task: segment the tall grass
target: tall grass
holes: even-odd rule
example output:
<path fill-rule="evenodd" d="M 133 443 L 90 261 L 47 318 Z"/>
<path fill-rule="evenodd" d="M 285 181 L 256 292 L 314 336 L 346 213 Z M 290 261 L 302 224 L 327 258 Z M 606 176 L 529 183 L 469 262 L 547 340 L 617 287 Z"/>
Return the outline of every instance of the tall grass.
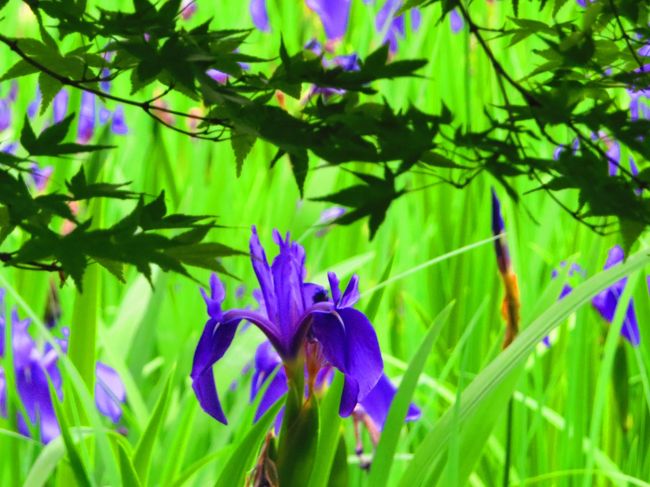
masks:
<path fill-rule="evenodd" d="M 548 347 L 530 341 L 533 354 L 523 353 L 517 371 L 489 394 L 476 396 L 472 411 L 462 391 L 476 392 L 474 379 L 500 354 L 504 327 L 500 314 L 502 291 L 490 240 L 489 186 L 497 184 L 485 175 L 461 191 L 445 185 L 410 193 L 395 203 L 372 243 L 365 223 L 333 228 L 320 238 L 314 228 L 325 205 L 300 198 L 287 160 L 268 171 L 273 149 L 258 141 L 237 179 L 231 146 L 197 141 L 155 126 L 143 113 L 126 108 L 130 135 L 111 139 L 116 145 L 98 170 L 103 179 L 132 182 L 132 188 L 154 195 L 165 188 L 168 207 L 176 211 L 215 215 L 223 228 L 212 230 L 215 239 L 245 251 L 251 224 L 257 225 L 264 244 L 271 245 L 271 229 L 289 230 L 306 248 L 308 273 L 322 280 L 329 269 L 360 275 L 362 293 L 381 285 L 389 258 L 392 264 L 374 319 L 389 376 L 399 382 L 437 315 L 452 301 L 456 301 L 425 363 L 413 399 L 423 410 L 422 419 L 405 427 L 400 435 L 387 484 L 396 486 L 412 464 L 414 451 L 424 441 L 441 438 L 445 457 L 417 473 L 425 479 L 437 479 L 441 486 L 468 483 L 477 486 L 501 485 L 506 447 L 511 448 L 511 485 L 646 485 L 650 475 L 650 346 L 650 303 L 642 260 L 634 267 L 624 300 L 635 297 L 642 344 L 635 349 L 620 340 L 621 314 L 609 328 L 584 299 L 569 303 Z M 231 424 L 219 425 L 200 410 L 188 379 L 194 349 L 207 315 L 195 282 L 182 277 L 155 272 L 152 285 L 129 269 L 124 286 L 105 271 L 98 272 L 96 316 L 84 316 L 70 281 L 60 289 L 63 326 L 97 325 L 96 356 L 118 370 L 125 383 L 128 399 L 123 419 L 126 442 L 93 411 L 92 398 L 69 360 L 64 359 L 64 380 L 74 384 L 65 394 L 75 394 L 91 427 L 70 427 L 71 442 L 92 485 L 129 483 L 125 472 L 148 472 L 147 485 L 214 485 L 227 464 L 226 460 L 249 436 L 253 407 L 247 403 L 250 373 L 241 374 L 263 337 L 253 329 L 244 331 L 214 370 Z M 486 124 L 482 109 L 493 111 L 500 98 L 491 66 L 465 30 L 453 35 L 446 20 L 438 25 L 439 7 L 423 9 L 422 27 L 401 42 L 398 57 L 427 57 L 423 78 L 380 83 L 381 92 L 396 108 L 412 103 L 427 111 L 437 111 L 444 101 L 462 125 L 476 129 Z M 599 237 L 577 223 L 544 195 L 534 192 L 516 203 L 503 196 L 507 235 L 520 286 L 524 323 L 546 325 L 538 319 L 555 300 L 562 282 L 551 283 L 551 272 L 564 259 L 579 262 L 589 277 L 598 273 L 618 236 Z M 0 485 L 56 483 L 55 469 L 77 468 L 59 439 L 46 447 L 15 434 L 13 415 L 0 419 Z M 313 37 L 322 37 L 320 23 L 302 2 L 268 1 L 273 33 L 253 32 L 246 46 L 252 52 L 275 56 L 281 36 L 292 51 Z M 44 340 L 49 336 L 41 322 L 50 275 L 2 269 L 0 285 L 8 289 L 7 308 L 16 306 L 22 316 L 31 316 L 33 334 Z M 340 51 L 366 53 L 381 41 L 374 28 L 375 6 L 354 0 L 351 25 Z M 188 26 L 212 16 L 214 27 L 251 26 L 246 2 L 198 0 L 198 13 Z M 313 171 L 305 183 L 306 196 L 323 195 L 351 183 L 353 177 L 312 160 Z M 517 77 L 534 68 L 533 39 L 508 49 L 506 39 L 494 42 L 496 54 Z M 223 263 L 241 282 L 224 276 L 228 291 L 226 305 L 235 304 L 234 289 L 242 283 L 247 287 L 243 304 L 254 304 L 251 295 L 255 280 L 246 257 L 229 259 Z M 32 80 L 21 80 L 15 122 L 4 138 L 15 139 L 35 87 Z M 484 25 L 498 26 L 509 13 L 508 1 L 473 6 Z M 48 160 L 56 169 L 49 189 L 60 188 L 84 160 Z M 20 2 L 10 2 L 4 16 L 19 19 L 12 28 L 24 35 L 36 33 Z M 350 486 L 371 485 L 352 454 L 348 457 Z M 128 210 L 127 205 L 110 204 L 98 209 L 100 219 L 109 224 Z M 505 445 L 505 405 L 514 389 L 511 445 Z M 349 452 L 353 452 L 354 438 L 350 421 L 343 421 Z M 522 16 L 535 16 L 534 3 L 521 2 Z M 414 174 L 407 184 L 411 189 L 424 185 L 423 177 Z M 170 98 L 170 104 L 186 109 L 192 106 L 188 100 Z M 580 14 L 570 1 L 561 13 L 567 16 Z M 522 193 L 534 186 L 523 179 L 514 184 Z M 485 435 L 485 444 L 466 437 L 468 432 Z M 367 307 L 375 292 L 365 292 L 360 306 Z M 9 405 L 19 407 L 16 393 L 9 390 Z M 113 90 L 128 90 L 128 82 L 120 79 Z M 541 144 L 533 150 L 549 153 L 555 148 Z M 465 465 L 475 447 L 478 462 Z M 207 285 L 208 273 L 197 271 L 196 276 Z M 621 410 L 621 393 L 628 397 L 627 410 Z M 128 4 L 114 0 L 104 0 L 103 6 Z M 71 106 L 79 106 L 79 93 L 71 96 Z M 3 359 L 4 370 L 10 370 L 10 354 Z M 455 251 L 478 242 L 484 242 L 461 253 Z M 5 51 L 3 66 L 13 62 Z M 145 443 L 147 453 L 133 453 Z"/>

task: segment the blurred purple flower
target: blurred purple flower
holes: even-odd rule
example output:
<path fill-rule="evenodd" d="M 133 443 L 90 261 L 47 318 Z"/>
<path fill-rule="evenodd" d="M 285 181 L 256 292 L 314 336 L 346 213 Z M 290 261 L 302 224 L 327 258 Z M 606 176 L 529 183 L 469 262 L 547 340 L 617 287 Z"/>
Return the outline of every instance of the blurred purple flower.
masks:
<path fill-rule="evenodd" d="M 38 191 L 42 191 L 48 183 L 51 176 L 53 172 L 53 166 L 46 166 L 42 168 L 36 163 L 32 163 L 31 165 L 29 174 L 33 182 L 35 187 Z"/>
<path fill-rule="evenodd" d="M 122 105 L 118 105 L 112 115 L 111 130 L 113 134 L 120 135 L 126 135 L 129 131 L 125 119 L 124 109 Z"/>
<path fill-rule="evenodd" d="M 122 410 L 121 403 L 125 403 L 126 395 L 125 387 L 118 374 L 114 369 L 103 363 L 98 361 L 96 366 L 95 400 L 98 411 L 110 419 L 114 423 L 118 423 L 122 414 Z"/>
<path fill-rule="evenodd" d="M 0 149 L 1 152 L 12 154 L 16 154 L 15 153 L 19 145 L 15 142 L 13 142 L 8 144 L 1 148 Z"/>
<path fill-rule="evenodd" d="M 110 74 L 110 70 L 107 68 L 102 68 L 101 73 L 102 81 L 99 82 L 100 87 L 102 91 L 106 93 L 110 92 L 111 87 Z"/>
<path fill-rule="evenodd" d="M 378 32 L 384 32 L 384 43 L 389 42 L 390 52 L 394 54 L 397 50 L 398 46 L 398 39 L 405 37 L 405 15 L 395 16 L 401 5 L 403 0 L 386 0 L 383 6 L 378 13 L 375 20 L 375 25 Z M 417 30 L 420 23 L 420 12 L 415 8 L 411 10 L 411 26 L 413 30 Z"/>
<path fill-rule="evenodd" d="M 25 436 L 31 436 L 31 430 L 38 430 L 42 443 L 48 443 L 61 433 L 54 409 L 53 400 L 50 391 L 50 382 L 55 390 L 58 402 L 62 400 L 62 377 L 58 367 L 58 350 L 47 342 L 42 352 L 28 332 L 30 320 L 20 320 L 15 310 L 11 314 L 12 338 L 12 349 L 17 392 L 27 414 L 27 418 L 20 411 L 17 416 L 18 431 Z M 123 402 L 125 399 L 124 386 L 111 368 L 97 362 L 97 381 L 101 388 L 107 385 L 104 393 Z M 115 421 L 116 415 L 115 403 L 112 409 L 108 409 L 109 403 L 100 393 L 96 397 L 96 404 L 101 413 Z M 0 413 L 6 415 L 6 406 L 7 386 L 4 371 L 0 367 Z M 5 316 L 2 302 L 0 312 L 0 355 L 4 355 Z M 67 334 L 64 328 L 64 338 L 56 340 L 64 354 L 67 349 Z M 0 303 L 4 294 L 3 289 L 0 293 Z"/>
<path fill-rule="evenodd" d="M 16 80 L 13 80 L 11 84 L 11 85 L 7 98 L 12 104 L 16 101 L 18 92 L 18 84 Z"/>
<path fill-rule="evenodd" d="M 212 367 L 225 353 L 232 342 L 239 323 L 244 320 L 258 327 L 265 335 L 285 364 L 291 364 L 301 350 L 313 350 L 306 354 L 306 368 L 311 371 L 307 383 L 313 382 L 323 359 L 340 370 L 346 378 L 339 413 L 344 417 L 351 414 L 357 403 L 365 398 L 376 384 L 382 374 L 383 362 L 374 328 L 364 314 L 352 307 L 358 299 L 358 278 L 353 276 L 344 292 L 340 293 L 337 277 L 332 273 L 328 274 L 333 299 L 328 300 L 325 288 L 305 281 L 305 251 L 299 244 L 291 241 L 289 235 L 284 239 L 274 230 L 274 240 L 279 247 L 279 253 L 270 267 L 254 226 L 250 242 L 251 261 L 262 292 L 265 310 L 255 311 L 244 309 L 222 310 L 221 306 L 226 294 L 223 285 L 214 273 L 210 280 L 210 295 L 202 290 L 209 317 L 196 349 L 191 375 L 193 388 L 202 408 L 221 423 L 228 423 L 216 392 Z"/>
<path fill-rule="evenodd" d="M 572 263 L 569 268 L 568 277 L 570 278 L 577 274 L 584 276 L 585 274 L 584 270 L 576 263 Z M 561 300 L 573 290 L 573 287 L 569 283 L 565 283 L 557 300 Z M 554 280 L 559 274 L 558 269 L 553 269 L 551 276 Z M 568 265 L 566 261 L 562 261 L 560 264 L 560 268 L 564 268 Z"/>
<path fill-rule="evenodd" d="M 181 0 L 181 15 L 184 20 L 188 20 L 196 13 L 197 9 L 197 0 Z"/>
<path fill-rule="evenodd" d="M 457 9 L 452 9 L 449 14 L 449 19 L 452 32 L 455 34 L 459 33 L 463 29 L 464 25 L 464 21 L 462 17 L 459 13 Z"/>
<path fill-rule="evenodd" d="M 67 115 L 69 95 L 68 91 L 65 89 L 61 89 L 54 98 L 52 103 L 53 107 L 53 112 L 54 122 L 57 123 L 61 122 Z"/>
<path fill-rule="evenodd" d="M 347 30 L 351 4 L 351 0 L 306 0 L 307 6 L 319 16 L 325 32 L 328 41 L 335 41 L 343 38 Z"/>
<path fill-rule="evenodd" d="M 207 75 L 219 84 L 226 84 L 227 81 L 229 76 L 228 74 L 223 72 L 216 69 L 209 69 L 206 73 Z"/>
<path fill-rule="evenodd" d="M 620 297 L 622 295 L 627 282 L 627 276 L 595 296 L 592 300 L 592 304 L 602 317 L 609 323 L 613 321 Z M 640 341 L 638 325 L 633 300 L 631 299 L 628 305 L 621 332 L 622 336 L 634 346 L 638 345 Z M 610 249 L 604 269 L 607 269 L 621 263 L 624 259 L 624 250 L 618 245 Z"/>
<path fill-rule="evenodd" d="M 111 119 L 112 113 L 110 110 L 103 106 L 101 106 L 99 110 L 98 119 L 100 124 L 103 125 L 105 124 Z"/>
<path fill-rule="evenodd" d="M 84 91 L 82 94 L 81 105 L 78 122 L 77 139 L 79 143 L 85 144 L 89 142 L 94 134 L 95 124 L 95 114 L 96 110 L 95 95 Z"/>
<path fill-rule="evenodd" d="M 7 129 L 11 126 L 12 118 L 11 105 L 9 99 L 0 99 L 0 132 L 1 132 Z"/>
<path fill-rule="evenodd" d="M 249 5 L 250 13 L 254 26 L 259 30 L 263 32 L 270 32 L 271 28 L 267 10 L 266 5 L 266 0 L 251 0 Z"/>
<path fill-rule="evenodd" d="M 34 100 L 29 103 L 27 110 L 27 114 L 29 118 L 33 118 L 38 112 L 42 97 L 42 95 L 39 87 L 37 87 Z"/>

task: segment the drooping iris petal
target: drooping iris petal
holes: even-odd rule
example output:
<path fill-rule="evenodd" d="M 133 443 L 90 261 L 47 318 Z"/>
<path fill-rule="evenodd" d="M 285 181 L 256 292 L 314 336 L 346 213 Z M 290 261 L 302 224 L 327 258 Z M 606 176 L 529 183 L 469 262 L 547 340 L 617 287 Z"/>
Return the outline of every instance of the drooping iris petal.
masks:
<path fill-rule="evenodd" d="M 215 385 L 212 365 L 223 356 L 233 340 L 239 320 L 222 323 L 217 323 L 212 317 L 206 324 L 202 335 L 200 339 L 195 352 L 192 370 L 190 375 L 192 379 L 192 387 L 203 410 L 218 421 L 227 425 L 227 420 L 220 403 Z"/>
<path fill-rule="evenodd" d="M 126 400 L 126 392 L 125 387 L 118 373 L 114 369 L 103 363 L 98 361 L 96 365 L 95 401 L 98 411 L 110 419 L 114 423 L 118 423 L 122 414 L 122 409 L 121 404 Z"/>
<path fill-rule="evenodd" d="M 368 414 L 381 431 L 383 427 L 397 390 L 385 374 L 382 374 L 379 380 L 375 386 L 359 404 L 362 409 Z M 421 412 L 417 405 L 410 403 L 405 420 L 412 421 L 419 419 Z"/>
<path fill-rule="evenodd" d="M 609 323 L 613 321 L 620 298 L 623 293 L 628 278 L 623 278 L 611 286 L 595 296 L 592 300 L 592 304 L 602 317 Z M 634 346 L 639 345 L 640 339 L 637 318 L 632 298 L 628 304 L 621 332 L 622 336 Z M 624 254 L 623 249 L 619 246 L 615 246 L 609 251 L 607 260 L 604 269 L 607 269 L 622 262 L 624 258 Z"/>
<path fill-rule="evenodd" d="M 324 28 L 327 39 L 331 41 L 343 38 L 347 30 L 351 4 L 351 0 L 307 0 L 306 3 L 308 7 L 318 15 Z"/>
<path fill-rule="evenodd" d="M 251 0 L 249 5 L 250 13 L 253 23 L 257 29 L 263 32 L 271 32 L 270 23 L 266 6 L 266 0 Z"/>
<path fill-rule="evenodd" d="M 345 381 L 340 410 L 340 414 L 345 417 L 351 414 L 356 404 L 370 392 L 381 376 L 383 369 L 383 363 L 376 334 L 373 327 L 363 313 L 351 308 L 343 308 L 336 311 L 341 320 L 330 314 L 316 314 L 313 319 L 312 332 L 317 341 L 321 344 L 324 356 L 333 365 L 344 373 Z"/>
<path fill-rule="evenodd" d="M 67 115 L 69 95 L 67 89 L 62 89 L 55 96 L 52 102 L 54 123 L 60 123 Z M 40 99 L 40 91 L 39 93 L 39 101 Z"/>
<path fill-rule="evenodd" d="M 78 122 L 77 140 L 83 144 L 88 143 L 94 134 L 95 124 L 95 114 L 96 110 L 95 103 L 95 95 L 84 91 L 82 94 L 81 105 Z"/>

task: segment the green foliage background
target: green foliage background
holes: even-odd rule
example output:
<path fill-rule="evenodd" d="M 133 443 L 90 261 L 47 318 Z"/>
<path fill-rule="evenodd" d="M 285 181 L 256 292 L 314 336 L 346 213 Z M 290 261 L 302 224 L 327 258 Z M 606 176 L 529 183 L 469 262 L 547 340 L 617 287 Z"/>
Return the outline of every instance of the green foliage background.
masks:
<path fill-rule="evenodd" d="M 56 165 L 50 188 L 61 189 L 83 164 L 109 182 L 131 181 L 129 189 L 154 197 L 162 192 L 169 212 L 216 216 L 217 227 L 207 237 L 236 249 L 246 249 L 250 225 L 256 224 L 269 249 L 271 229 L 289 230 L 306 248 L 308 273 L 316 282 L 325 282 L 327 270 L 360 275 L 363 308 L 382 292 L 374 320 L 390 377 L 400 380 L 439 313 L 454 301 L 425 362 L 412 399 L 424 410 L 423 419 L 401 429 L 390 475 L 382 479 L 388 485 L 431 485 L 433 474 L 441 485 L 500 485 L 505 455 L 505 420 L 509 388 L 514 386 L 511 485 L 650 485 L 650 350 L 648 346 L 650 302 L 646 285 L 647 254 L 629 262 L 623 272 L 632 274 L 622 302 L 635 297 L 642 344 L 634 349 L 619 339 L 621 313 L 610 328 L 584 300 L 616 276 L 607 275 L 560 308 L 551 306 L 563 282 L 549 279 L 562 260 L 579 262 L 589 276 L 599 273 L 611 245 L 622 242 L 620 235 L 599 236 L 573 219 L 541 191 L 524 196 L 518 205 L 501 192 L 513 265 L 519 277 L 524 325 L 532 323 L 528 336 L 533 353 L 503 358 L 516 370 L 483 395 L 468 387 L 493 384 L 483 372 L 500 354 L 503 326 L 499 312 L 502 291 L 490 240 L 490 186 L 499 184 L 485 173 L 463 190 L 442 184 L 396 199 L 372 242 L 366 221 L 329 228 L 325 236 L 317 237 L 319 215 L 329 204 L 302 199 L 286 157 L 268 171 L 276 148 L 257 142 L 238 175 L 231 144 L 204 142 L 162 128 L 138 109 L 126 107 L 129 136 L 98 135 L 95 143 L 117 145 L 114 149 L 94 155 L 42 161 Z M 241 373 L 262 336 L 252 330 L 242 333 L 215 370 L 220 392 L 237 380 L 237 388 L 223 395 L 230 426 L 219 425 L 201 411 L 190 388 L 188 375 L 195 346 L 207 315 L 195 281 L 154 269 L 150 281 L 130 267 L 124 268 L 125 285 L 94 264 L 84 280 L 84 299 L 69 280 L 61 289 L 62 324 L 82 328 L 86 322 L 97 330 L 97 356 L 117 369 L 126 383 L 128 401 L 123 422 L 128 435 L 122 439 L 97 417 L 88 392 L 78 392 L 80 408 L 71 415 L 90 419 L 68 424 L 70 436 L 46 447 L 14 434 L 13 421 L 0 418 L 0 485 L 68 485 L 70 481 L 89 484 L 208 485 L 224 481 L 232 453 L 256 446 L 265 428 L 250 429 L 254 407 L 248 404 L 249 375 Z M 421 78 L 378 82 L 377 89 L 395 107 L 415 106 L 430 113 L 449 105 L 460 124 L 477 130 L 484 128 L 501 95 L 491 66 L 466 29 L 454 36 L 437 5 L 423 9 L 422 28 L 401 41 L 398 58 L 427 58 Z M 275 57 L 281 34 L 289 52 L 294 52 L 313 36 L 323 36 L 317 18 L 299 2 L 268 2 L 273 33 L 253 32 L 246 43 L 257 56 Z M 8 305 L 33 318 L 33 333 L 45 339 L 42 317 L 51 274 L 6 268 L 0 274 L 0 285 L 9 290 Z M 371 8 L 354 1 L 351 26 L 342 49 L 366 54 L 380 45 Z M 331 194 L 358 182 L 352 174 L 316 163 L 304 182 L 305 197 Z M 191 25 L 212 15 L 214 28 L 250 27 L 247 4 L 221 1 L 210 5 L 201 3 Z M 504 65 L 518 79 L 530 71 L 536 39 L 527 39 L 510 48 L 504 38 L 491 44 Z M 226 277 L 228 304 L 234 304 L 235 288 L 244 282 L 248 304 L 254 279 L 246 256 L 234 256 L 223 262 L 228 271 L 242 281 Z M 38 33 L 23 4 L 11 2 L 3 9 L 4 21 L 21 35 Z M 111 225 L 130 213 L 135 203 L 110 201 L 92 207 L 93 221 Z M 483 25 L 499 27 L 512 8 L 509 2 L 487 2 L 472 8 Z M 373 485 L 357 464 L 350 421 L 342 421 L 347 442 L 349 485 Z M 441 449 L 443 461 L 429 461 L 415 475 L 408 468 L 423 443 Z M 35 80 L 21 80 L 16 114 L 24 113 L 35 89 Z M 65 359 L 65 380 L 82 391 L 85 378 Z M 185 111 L 196 104 L 181 95 L 171 95 L 169 103 Z M 510 182 L 520 194 L 536 187 L 534 182 L 519 178 Z M 539 16 L 535 2 L 520 2 L 520 16 Z M 427 184 L 415 170 L 404 183 L 410 190 Z M 560 325 L 551 335 L 551 349 L 537 343 L 556 320 Z M 568 18 L 581 15 L 582 9 L 568 1 L 561 12 Z M 555 146 L 539 141 L 534 151 L 550 158 Z M 128 81 L 117 80 L 113 92 L 128 92 Z M 71 91 L 71 106 L 78 106 L 80 93 Z M 207 269 L 192 274 L 207 284 Z M 16 120 L 11 138 L 16 139 L 22 125 Z M 16 60 L 3 51 L 6 69 Z M 560 195 L 569 204 L 575 195 Z M 638 247 L 648 248 L 642 236 Z"/>

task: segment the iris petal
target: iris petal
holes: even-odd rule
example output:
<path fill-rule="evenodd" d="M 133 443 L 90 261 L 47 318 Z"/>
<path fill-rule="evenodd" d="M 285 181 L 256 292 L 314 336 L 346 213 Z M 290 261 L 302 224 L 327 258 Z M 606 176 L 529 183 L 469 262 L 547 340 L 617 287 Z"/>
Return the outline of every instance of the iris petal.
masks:
<path fill-rule="evenodd" d="M 101 362 L 97 362 L 96 367 L 95 402 L 99 411 L 113 421 L 113 423 L 118 423 L 122 414 L 122 409 L 120 403 L 125 401 L 126 395 L 125 387 L 116 370 Z"/>
<path fill-rule="evenodd" d="M 361 406 L 379 428 L 382 429 L 385 422 L 393 400 L 397 390 L 385 374 L 382 375 L 376 385 L 372 390 L 360 403 Z M 410 421 L 417 420 L 422 413 L 416 405 L 410 403 L 405 420 Z"/>

